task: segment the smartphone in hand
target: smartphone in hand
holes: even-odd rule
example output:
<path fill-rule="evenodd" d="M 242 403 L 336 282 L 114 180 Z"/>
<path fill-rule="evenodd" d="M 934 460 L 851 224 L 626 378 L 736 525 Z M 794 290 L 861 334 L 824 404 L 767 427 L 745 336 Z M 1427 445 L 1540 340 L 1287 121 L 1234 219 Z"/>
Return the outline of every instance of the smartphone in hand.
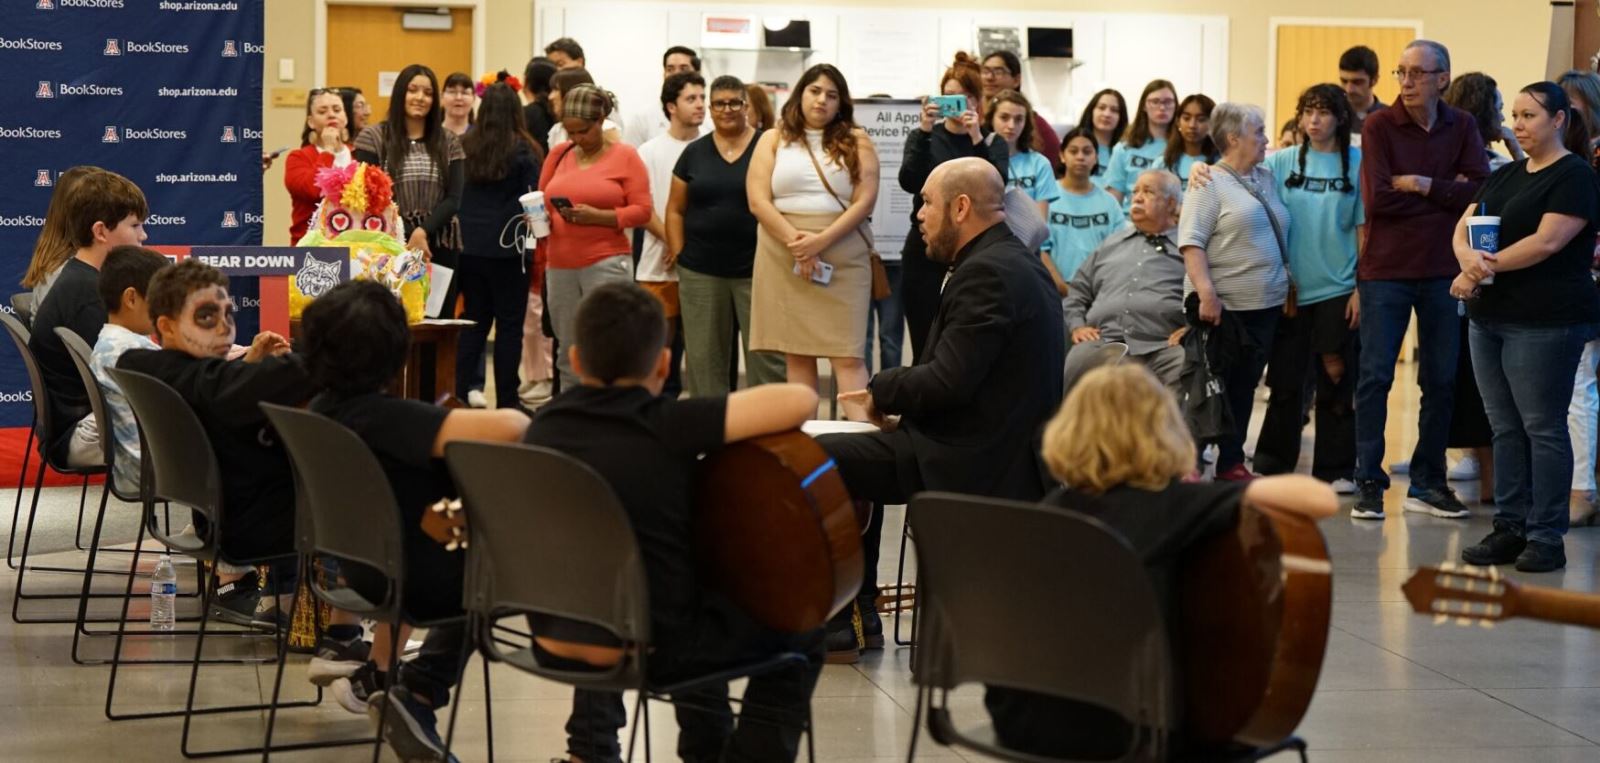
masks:
<path fill-rule="evenodd" d="M 968 110 L 967 97 L 963 95 L 938 95 L 929 97 L 930 101 L 939 107 L 938 117 L 943 118 L 958 118 Z"/>
<path fill-rule="evenodd" d="M 568 197 L 552 197 L 550 200 L 552 206 L 559 211 L 567 211 L 573 209 L 573 204 Z"/>
<path fill-rule="evenodd" d="M 825 262 L 818 262 L 811 275 L 811 280 L 816 284 L 825 286 L 830 284 L 834 266 Z M 800 267 L 798 261 L 794 267 L 792 272 L 798 276 L 800 272 Z"/>

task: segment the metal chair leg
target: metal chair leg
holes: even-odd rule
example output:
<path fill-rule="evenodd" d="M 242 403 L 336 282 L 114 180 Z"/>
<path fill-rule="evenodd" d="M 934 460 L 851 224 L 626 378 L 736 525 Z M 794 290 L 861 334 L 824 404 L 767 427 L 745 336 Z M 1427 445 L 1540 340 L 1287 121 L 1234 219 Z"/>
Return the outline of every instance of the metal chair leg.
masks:
<path fill-rule="evenodd" d="M 27 442 L 24 449 L 24 460 L 19 471 L 17 490 L 14 502 L 13 517 L 8 535 L 8 546 L 6 561 L 8 568 L 17 569 L 17 564 L 13 559 L 15 532 L 20 514 L 20 507 L 35 435 L 34 427 L 31 422 Z"/>

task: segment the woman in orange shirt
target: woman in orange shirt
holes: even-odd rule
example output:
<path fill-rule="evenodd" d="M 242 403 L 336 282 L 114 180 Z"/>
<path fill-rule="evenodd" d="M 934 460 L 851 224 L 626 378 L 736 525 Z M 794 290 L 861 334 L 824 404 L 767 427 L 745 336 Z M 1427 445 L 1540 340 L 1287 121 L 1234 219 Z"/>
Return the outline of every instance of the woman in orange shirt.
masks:
<path fill-rule="evenodd" d="M 321 197 L 321 191 L 315 182 L 316 173 L 321 168 L 346 166 L 352 159 L 349 143 L 348 118 L 341 95 L 335 88 L 311 90 L 307 102 L 305 126 L 302 133 L 302 147 L 286 156 L 284 183 L 291 196 L 292 207 L 290 243 L 298 242 L 305 233 L 310 219 Z"/>
<path fill-rule="evenodd" d="M 592 85 L 581 84 L 565 92 L 561 107 L 562 125 L 570 140 L 553 146 L 540 174 L 540 189 L 544 192 L 547 207 L 557 213 L 551 216 L 551 232 L 545 244 L 549 256 L 546 280 L 548 303 L 559 348 L 556 359 L 563 390 L 578 385 L 566 348 L 571 347 L 578 304 L 586 294 L 604 284 L 633 281 L 632 243 L 624 230 L 645 226 L 653 210 L 646 168 L 636 151 L 602 126 L 615 108 L 610 94 Z"/>

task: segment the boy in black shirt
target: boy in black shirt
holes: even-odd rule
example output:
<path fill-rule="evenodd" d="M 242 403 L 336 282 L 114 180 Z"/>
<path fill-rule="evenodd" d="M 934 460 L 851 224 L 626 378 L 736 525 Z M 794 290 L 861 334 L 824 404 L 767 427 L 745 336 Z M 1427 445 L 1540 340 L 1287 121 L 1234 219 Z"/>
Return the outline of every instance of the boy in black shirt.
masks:
<path fill-rule="evenodd" d="M 143 191 L 125 177 L 108 171 L 94 171 L 85 176 L 65 195 L 65 209 L 76 253 L 63 266 L 42 304 L 36 305 L 29 346 L 38 361 L 41 377 L 49 395 L 48 421 L 39 423 L 51 439 L 44 446 L 55 463 L 78 467 L 101 465 L 104 459 L 99 432 L 91 413 L 86 389 L 66 347 L 53 329 L 66 326 L 92 347 L 108 315 L 98 290 L 99 270 L 110 250 L 120 245 L 140 245 L 146 238 L 142 222 L 149 212 Z"/>
<path fill-rule="evenodd" d="M 454 410 L 385 394 L 406 363 L 411 337 L 402 305 L 388 289 L 372 281 L 352 281 L 335 287 L 304 310 L 301 349 L 315 386 L 324 390 L 311 400 L 310 408 L 350 428 L 372 449 L 387 476 L 402 515 L 407 576 L 403 606 L 410 617 L 421 622 L 461 615 L 464 554 L 445 550 L 421 531 L 421 515 L 437 500 L 458 495 L 442 456 L 447 443 L 459 440 L 515 442 L 522 438 L 530 419 L 518 409 Z M 430 628 L 421 653 L 401 670 L 403 685 L 441 705 L 458 675 L 462 626 Z M 333 682 L 335 698 L 350 712 L 367 713 L 370 698 L 387 683 L 384 673 L 393 644 L 388 626 L 377 627 L 370 657 L 353 676 Z M 360 565 L 344 563 L 339 566 L 346 582 L 373 600 L 381 598 L 384 581 Z M 405 643 L 410 629 L 401 628 L 396 641 Z"/>
<path fill-rule="evenodd" d="M 300 358 L 289 353 L 289 342 L 271 331 L 258 334 L 241 360 L 228 360 L 236 331 L 226 275 L 193 257 L 152 276 L 146 299 L 162 350 L 131 350 L 123 354 L 116 366 L 150 375 L 172 386 L 192 407 L 209 436 L 217 458 L 226 517 L 219 544 L 224 559 L 258 558 L 293 553 L 294 491 L 289 463 L 258 404 L 264 401 L 296 406 L 310 398 L 313 388 Z M 236 624 L 251 625 L 261 592 L 253 568 L 219 565 L 219 586 L 212 615 Z M 197 530 L 207 532 L 205 528 L 197 515 Z"/>

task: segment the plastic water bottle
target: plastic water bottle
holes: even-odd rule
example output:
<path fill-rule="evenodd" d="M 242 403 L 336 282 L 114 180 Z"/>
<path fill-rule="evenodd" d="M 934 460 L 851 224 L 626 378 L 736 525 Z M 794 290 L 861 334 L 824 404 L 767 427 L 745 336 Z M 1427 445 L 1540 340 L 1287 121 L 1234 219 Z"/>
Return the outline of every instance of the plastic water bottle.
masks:
<path fill-rule="evenodd" d="M 151 598 L 150 625 L 152 630 L 165 631 L 173 630 L 175 619 L 175 598 L 177 591 L 177 580 L 175 570 L 169 554 L 163 554 L 152 574 L 150 592 Z"/>

